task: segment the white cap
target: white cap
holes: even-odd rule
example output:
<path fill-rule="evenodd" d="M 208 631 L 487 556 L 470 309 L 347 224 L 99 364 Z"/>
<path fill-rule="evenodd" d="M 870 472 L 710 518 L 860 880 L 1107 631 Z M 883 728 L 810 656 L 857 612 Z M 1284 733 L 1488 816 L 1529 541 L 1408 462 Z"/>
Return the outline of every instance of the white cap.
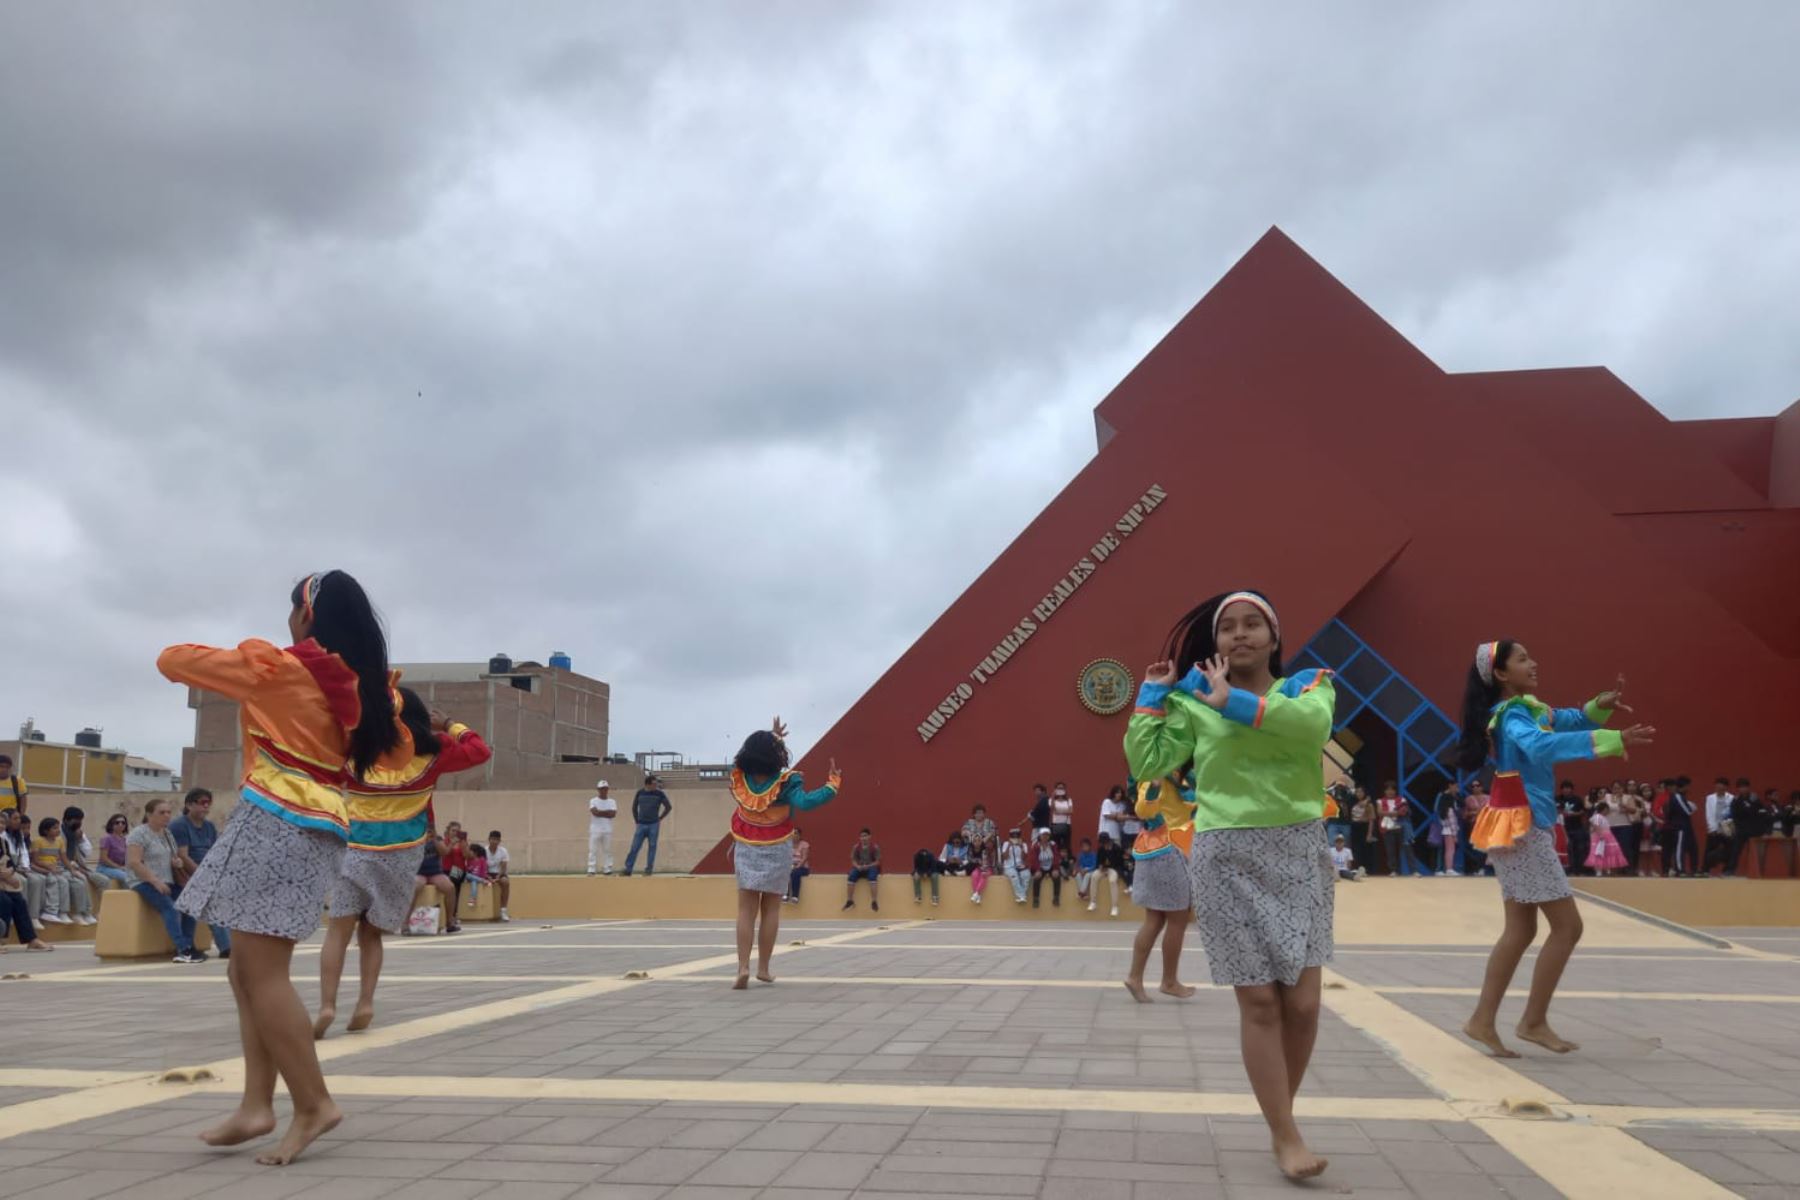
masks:
<path fill-rule="evenodd" d="M 610 786 L 606 780 L 602 779 L 597 782 L 596 787 L 599 788 L 605 788 Z"/>

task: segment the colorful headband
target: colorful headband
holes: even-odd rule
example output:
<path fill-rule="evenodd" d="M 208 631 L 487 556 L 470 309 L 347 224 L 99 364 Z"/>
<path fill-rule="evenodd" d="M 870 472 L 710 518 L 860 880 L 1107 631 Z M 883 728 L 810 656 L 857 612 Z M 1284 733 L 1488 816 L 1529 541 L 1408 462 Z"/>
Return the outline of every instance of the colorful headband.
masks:
<path fill-rule="evenodd" d="M 1494 667 L 1499 648 L 1499 641 L 1493 641 L 1479 645 L 1475 655 L 1475 667 L 1480 678 L 1485 685 L 1492 686 L 1494 682 Z"/>
<path fill-rule="evenodd" d="M 313 619 L 315 606 L 322 586 L 322 576 L 316 573 L 309 576 L 301 588 L 303 614 L 308 623 Z"/>
<path fill-rule="evenodd" d="M 1239 591 L 1228 594 L 1219 604 L 1212 619 L 1212 633 L 1215 643 L 1220 619 L 1225 609 L 1235 602 L 1246 602 L 1252 604 L 1263 613 L 1271 628 L 1275 642 L 1279 643 L 1280 639 L 1279 621 L 1270 603 L 1263 597 L 1256 593 L 1247 591 Z"/>

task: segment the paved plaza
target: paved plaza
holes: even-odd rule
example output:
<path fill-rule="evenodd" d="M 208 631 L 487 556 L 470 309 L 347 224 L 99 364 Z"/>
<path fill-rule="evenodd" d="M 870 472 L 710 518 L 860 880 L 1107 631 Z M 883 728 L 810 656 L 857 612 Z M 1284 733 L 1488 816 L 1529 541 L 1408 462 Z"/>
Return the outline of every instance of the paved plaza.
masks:
<path fill-rule="evenodd" d="M 1276 1175 L 1238 1057 L 1236 1009 L 1223 990 L 1139 1007 L 1120 986 L 1133 925 L 926 921 L 903 899 L 885 921 L 797 922 L 783 928 L 775 984 L 732 993 L 730 927 L 724 922 L 572 922 L 476 927 L 459 936 L 391 942 L 377 1026 L 320 1045 L 345 1123 L 289 1168 L 257 1167 L 252 1152 L 212 1152 L 193 1133 L 231 1109 L 240 1078 L 223 963 L 102 965 L 82 948 L 0 958 L 1 988 L 9 1035 L 0 1062 L 0 1197 L 404 1197 L 827 1198 L 907 1195 L 1142 1200 L 1210 1195 L 1252 1200 L 1307 1192 L 1374 1197 L 1800 1197 L 1800 930 L 1721 931 L 1723 948 L 1586 903 L 1589 936 L 1567 975 L 1555 1022 L 1581 1053 L 1491 1061 L 1453 1033 L 1471 1005 L 1499 908 L 1490 881 L 1365 881 L 1343 903 L 1317 1053 L 1302 1096 L 1303 1129 L 1332 1163 L 1323 1180 L 1299 1190 Z M 303 997 L 315 1004 L 317 942 L 295 959 Z M 1206 966 L 1194 942 L 1185 974 L 1203 984 Z"/>

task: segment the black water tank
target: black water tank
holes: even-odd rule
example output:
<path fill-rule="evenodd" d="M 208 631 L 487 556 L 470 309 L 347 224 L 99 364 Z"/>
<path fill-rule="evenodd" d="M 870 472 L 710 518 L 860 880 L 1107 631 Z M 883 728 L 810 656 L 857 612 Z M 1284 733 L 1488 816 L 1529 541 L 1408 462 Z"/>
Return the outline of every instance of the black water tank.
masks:
<path fill-rule="evenodd" d="M 513 663 L 509 656 L 502 654 L 497 654 L 489 659 L 488 670 L 489 674 L 497 675 L 510 673 L 513 668 Z"/>
<path fill-rule="evenodd" d="M 74 741 L 76 746 L 85 748 L 98 749 L 102 746 L 102 732 L 89 726 L 76 734 Z"/>

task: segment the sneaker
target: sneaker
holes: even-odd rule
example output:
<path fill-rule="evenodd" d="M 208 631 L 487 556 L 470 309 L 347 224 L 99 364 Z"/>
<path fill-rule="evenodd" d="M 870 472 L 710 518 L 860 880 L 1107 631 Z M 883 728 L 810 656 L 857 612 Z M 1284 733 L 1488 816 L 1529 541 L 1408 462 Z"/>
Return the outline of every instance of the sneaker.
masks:
<path fill-rule="evenodd" d="M 842 911 L 848 911 L 854 908 L 854 901 L 847 901 L 844 905 Z"/>
<path fill-rule="evenodd" d="M 85 926 L 94 926 L 98 924 L 97 918 L 89 914 L 84 914 L 77 918 L 79 923 Z"/>
<path fill-rule="evenodd" d="M 208 957 L 205 953 L 194 950 L 179 952 L 173 957 L 173 962 L 181 964 L 199 964 L 208 961 Z"/>
<path fill-rule="evenodd" d="M 45 913 L 39 919 L 40 924 L 53 924 L 62 925 L 72 923 L 65 918 L 56 914 Z"/>
<path fill-rule="evenodd" d="M 499 920 L 502 922 L 510 922 L 510 916 L 508 910 L 503 906 L 499 911 Z"/>
<path fill-rule="evenodd" d="M 1119 911 L 1116 906 L 1111 909 L 1110 916 L 1115 918 L 1119 916 Z"/>
<path fill-rule="evenodd" d="M 871 911 L 879 912 L 879 903 L 872 901 L 871 904 Z"/>
<path fill-rule="evenodd" d="M 228 949 L 224 949 L 219 952 L 218 957 L 221 961 L 229 960 L 231 956 L 231 951 Z"/>
<path fill-rule="evenodd" d="M 1087 911 L 1091 912 L 1096 911 L 1097 907 L 1096 902 L 1090 901 L 1087 905 Z"/>
<path fill-rule="evenodd" d="M 933 907 L 939 906 L 939 899 L 933 898 L 931 903 Z"/>
<path fill-rule="evenodd" d="M 589 868 L 586 873 L 588 877 L 594 877 L 597 873 L 595 869 Z"/>
<path fill-rule="evenodd" d="M 614 870 L 609 867 L 603 871 L 603 875 L 609 877 L 614 875 Z"/>
<path fill-rule="evenodd" d="M 982 894 L 978 893 L 974 893 L 972 896 L 972 902 L 977 905 L 981 904 L 983 900 Z"/>

